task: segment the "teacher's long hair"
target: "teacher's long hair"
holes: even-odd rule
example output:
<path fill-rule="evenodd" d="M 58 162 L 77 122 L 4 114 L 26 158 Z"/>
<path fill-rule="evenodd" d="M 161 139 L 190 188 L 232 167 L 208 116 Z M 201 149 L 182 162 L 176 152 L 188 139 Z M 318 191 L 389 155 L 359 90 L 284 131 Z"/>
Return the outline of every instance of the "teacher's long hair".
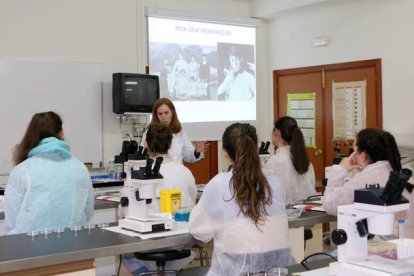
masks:
<path fill-rule="evenodd" d="M 34 114 L 27 128 L 24 136 L 21 142 L 17 146 L 13 158 L 15 164 L 17 165 L 27 159 L 29 153 L 33 148 L 37 146 L 42 139 L 50 137 L 54 137 L 58 139 L 61 139 L 60 135 L 62 130 L 62 121 L 59 115 L 54 112 L 50 111 L 49 112 L 45 112 Z"/>
<path fill-rule="evenodd" d="M 258 140 L 255 128 L 249 124 L 235 123 L 226 128 L 222 138 L 223 148 L 234 163 L 233 166 L 233 175 L 231 179 L 230 184 L 233 189 L 233 197 L 240 208 L 240 212 L 253 221 L 257 227 L 264 223 L 266 212 L 266 205 L 272 204 L 272 192 L 268 182 L 262 172 L 260 159 L 258 154 L 258 150 L 257 146 Z"/>
<path fill-rule="evenodd" d="M 153 106 L 151 123 L 149 124 L 158 124 L 160 123 L 157 112 L 159 107 L 163 105 L 165 105 L 170 109 L 172 113 L 172 117 L 171 121 L 170 126 L 171 129 L 174 134 L 180 132 L 182 128 L 174 105 L 170 99 L 166 98 L 159 98 L 154 104 Z"/>

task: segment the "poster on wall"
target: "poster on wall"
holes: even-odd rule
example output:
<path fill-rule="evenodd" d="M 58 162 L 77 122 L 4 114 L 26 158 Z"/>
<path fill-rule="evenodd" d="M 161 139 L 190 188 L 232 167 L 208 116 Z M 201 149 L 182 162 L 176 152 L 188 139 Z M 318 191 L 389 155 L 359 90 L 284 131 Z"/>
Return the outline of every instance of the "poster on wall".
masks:
<path fill-rule="evenodd" d="M 333 101 L 332 103 L 333 111 L 333 139 L 339 139 L 346 140 L 354 138 L 358 132 L 366 127 L 366 81 L 342 82 L 332 82 L 332 89 L 333 93 L 332 97 Z"/>
<path fill-rule="evenodd" d="M 309 147 L 316 148 L 316 131 L 315 133 L 316 125 L 316 118 L 315 120 L 316 112 L 316 92 L 309 92 L 307 93 L 287 93 L 287 114 L 292 117 L 296 119 L 299 126 L 304 136 L 306 146 Z"/>

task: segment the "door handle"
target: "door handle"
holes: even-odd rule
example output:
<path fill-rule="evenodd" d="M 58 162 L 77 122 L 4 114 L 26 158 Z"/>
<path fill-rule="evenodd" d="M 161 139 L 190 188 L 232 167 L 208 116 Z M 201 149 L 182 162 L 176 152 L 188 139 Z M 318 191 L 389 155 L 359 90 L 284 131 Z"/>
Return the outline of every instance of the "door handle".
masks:
<path fill-rule="evenodd" d="M 314 156 L 318 156 L 322 155 L 323 151 L 319 149 L 317 149 L 318 150 L 315 150 L 314 154 L 316 155 Z"/>

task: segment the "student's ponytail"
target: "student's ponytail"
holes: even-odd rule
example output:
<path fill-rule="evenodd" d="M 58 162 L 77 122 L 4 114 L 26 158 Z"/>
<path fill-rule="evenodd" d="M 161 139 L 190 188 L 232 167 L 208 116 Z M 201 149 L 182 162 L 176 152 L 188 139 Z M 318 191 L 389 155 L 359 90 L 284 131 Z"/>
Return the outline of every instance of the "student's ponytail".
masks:
<path fill-rule="evenodd" d="M 304 139 L 302 132 L 299 128 L 298 126 L 295 126 L 292 131 L 292 139 L 290 144 L 292 156 L 292 162 L 294 166 L 296 171 L 300 174 L 306 173 L 308 170 L 310 165 L 310 161 L 306 150 Z"/>
<path fill-rule="evenodd" d="M 257 145 L 258 140 L 255 128 L 248 124 L 235 123 L 228 127 L 223 134 L 223 148 L 234 162 L 230 186 L 231 184 L 233 191 L 233 197 L 244 215 L 252 220 L 256 226 L 263 224 L 266 213 L 266 205 L 272 204 L 272 196 L 271 189 L 265 177 L 262 173 L 260 159 L 258 154 Z"/>
<path fill-rule="evenodd" d="M 304 174 L 309 170 L 310 162 L 306 149 L 303 133 L 298 126 L 296 120 L 291 117 L 286 116 L 278 119 L 275 123 L 273 127 L 281 132 L 282 139 L 290 146 L 290 150 L 292 155 L 292 162 L 295 169 L 299 174 Z"/>
<path fill-rule="evenodd" d="M 389 161 L 391 166 L 393 170 L 399 172 L 402 168 L 401 161 L 401 157 L 399 152 L 398 147 L 394 138 L 389 132 L 384 131 L 381 136 L 382 139 L 384 144 L 384 148 L 386 152 L 388 161 Z"/>
<path fill-rule="evenodd" d="M 397 144 L 393 135 L 388 132 L 384 131 L 383 135 L 382 133 L 382 138 L 386 147 L 385 147 L 388 158 L 389 161 L 394 171 L 398 171 L 398 172 L 402 169 L 400 152 L 399 152 Z M 413 184 L 407 182 L 404 188 L 408 191 L 406 192 L 412 193 L 414 186 Z"/>

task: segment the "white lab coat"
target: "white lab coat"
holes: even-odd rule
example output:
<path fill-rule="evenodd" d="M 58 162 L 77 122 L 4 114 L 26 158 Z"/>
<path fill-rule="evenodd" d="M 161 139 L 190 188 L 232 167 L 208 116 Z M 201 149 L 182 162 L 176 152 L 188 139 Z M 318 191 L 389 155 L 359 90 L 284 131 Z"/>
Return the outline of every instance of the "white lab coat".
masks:
<path fill-rule="evenodd" d="M 290 146 L 278 148 L 275 154 L 265 163 L 264 168 L 272 171 L 275 175 L 279 176 L 282 180 L 286 190 L 286 203 L 293 203 L 299 201 L 297 200 L 305 199 L 310 196 L 316 194 L 315 185 L 315 179 L 314 170 L 311 163 L 308 170 L 306 173 L 300 174 L 296 171 L 292 162 L 292 157 L 290 149 Z"/>
<path fill-rule="evenodd" d="M 288 235 L 288 222 L 285 209 L 285 192 L 279 178 L 268 173 L 266 177 L 272 189 L 273 201 L 272 205 L 266 207 L 267 214 L 265 223 L 258 229 L 252 221 L 241 213 L 238 205 L 232 197 L 232 190 L 229 184 L 232 176 L 232 171 L 218 174 L 206 186 L 200 200 L 190 214 L 190 232 L 198 241 L 207 242 L 214 239 L 214 247 L 211 266 L 207 275 L 239 275 L 244 272 L 253 272 L 293 264 L 294 260 L 291 254 Z"/>
<path fill-rule="evenodd" d="M 378 161 L 367 166 L 360 172 L 347 181 L 346 180 L 348 173 L 346 169 L 339 165 L 334 165 L 328 173 L 326 178 L 328 179 L 323 198 L 323 207 L 328 214 L 337 215 L 337 206 L 353 204 L 354 200 L 354 189 L 362 189 L 366 187 L 366 184 L 373 184 L 377 183 L 382 187 L 384 187 L 389 177 L 389 174 L 392 169 L 390 163 L 387 161 Z"/>
<path fill-rule="evenodd" d="M 182 163 L 183 160 L 189 163 L 193 163 L 203 158 L 204 156 L 202 152 L 197 159 L 194 155 L 195 150 L 194 146 L 183 129 L 179 132 L 173 134 L 172 144 L 170 150 L 169 148 L 168 154 L 171 159 L 176 162 Z M 141 142 L 141 146 L 144 146 L 144 141 L 146 140 L 146 136 L 147 132 L 145 131 L 143 134 Z"/>
<path fill-rule="evenodd" d="M 194 177 L 189 169 L 183 165 L 179 163 L 173 161 L 167 157 L 163 156 L 164 160 L 160 168 L 160 172 L 164 178 L 164 182 L 162 186 L 157 187 L 156 193 L 159 197 L 160 193 L 160 190 L 169 189 L 177 189 L 181 190 L 181 207 L 193 207 L 195 204 L 197 194 L 197 190 Z"/>

